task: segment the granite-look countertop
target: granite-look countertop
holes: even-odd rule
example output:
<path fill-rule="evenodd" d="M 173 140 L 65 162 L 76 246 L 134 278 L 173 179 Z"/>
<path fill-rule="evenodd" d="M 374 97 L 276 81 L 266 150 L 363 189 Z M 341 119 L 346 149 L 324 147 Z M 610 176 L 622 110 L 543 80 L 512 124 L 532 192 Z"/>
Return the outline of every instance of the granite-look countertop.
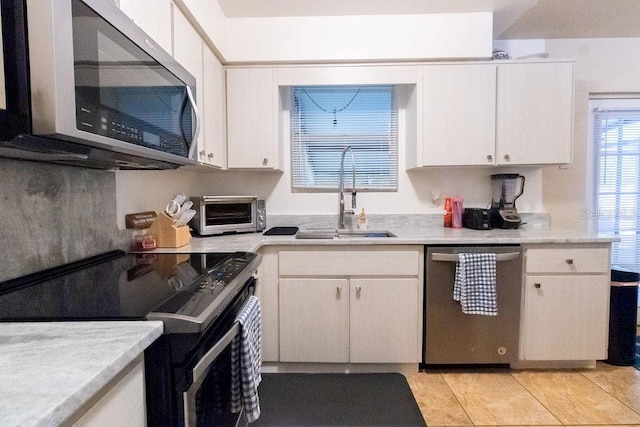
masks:
<path fill-rule="evenodd" d="M 60 322 L 0 323 L 0 426 L 53 426 L 62 424 L 114 378 L 163 333 L 163 324 L 159 321 L 107 321 L 103 322 Z"/>
<path fill-rule="evenodd" d="M 545 214 L 524 216 L 526 222 L 518 229 L 475 230 L 463 228 L 443 228 L 441 215 L 392 215 L 370 216 L 368 227 L 369 231 L 384 230 L 392 232 L 397 237 L 389 237 L 314 239 L 298 239 L 294 236 L 276 236 L 259 233 L 249 233 L 201 237 L 194 234 L 189 244 L 178 248 L 157 248 L 156 252 L 213 252 L 256 251 L 267 245 L 360 245 L 405 244 L 433 245 L 444 244 L 557 244 L 609 243 L 618 240 L 613 237 L 599 235 L 583 231 L 549 226 L 548 218 Z M 326 215 L 312 216 L 279 215 L 268 217 L 268 228 L 279 226 L 297 226 L 301 229 L 335 227 L 334 223 L 337 216 Z"/>

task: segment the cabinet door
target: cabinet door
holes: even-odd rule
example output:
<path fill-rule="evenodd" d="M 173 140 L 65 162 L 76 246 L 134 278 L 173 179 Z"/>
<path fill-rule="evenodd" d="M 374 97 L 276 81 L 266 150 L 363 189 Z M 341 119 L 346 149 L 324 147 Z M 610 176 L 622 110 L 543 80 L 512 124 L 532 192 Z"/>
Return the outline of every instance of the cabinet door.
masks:
<path fill-rule="evenodd" d="M 571 159 L 571 152 L 573 121 L 573 96 L 574 88 L 573 63 L 564 62 L 560 63 L 542 63 L 502 64 L 498 65 L 496 155 L 497 164 L 540 164 L 569 163 Z"/>
<path fill-rule="evenodd" d="M 280 348 L 280 362 L 324 362 L 347 363 L 349 359 L 349 296 L 348 281 L 344 279 L 280 279 L 279 286 Z"/>
<path fill-rule="evenodd" d="M 173 20 L 174 44 L 174 58 L 190 73 L 196 78 L 196 100 L 201 121 L 200 126 L 200 131 L 197 144 L 196 160 L 204 163 L 206 159 L 206 151 L 205 146 L 206 130 L 202 125 L 202 118 L 204 113 L 203 54 L 203 44 L 202 40 L 197 32 L 192 26 L 188 20 L 177 7 L 173 7 Z"/>
<path fill-rule="evenodd" d="M 203 111 L 202 115 L 203 119 L 204 135 L 205 140 L 204 147 L 205 154 L 203 162 L 209 165 L 224 168 L 226 167 L 225 110 L 225 84 L 224 71 L 221 64 L 218 60 L 213 52 L 207 45 L 203 43 Z"/>
<path fill-rule="evenodd" d="M 127 426 L 136 427 L 147 426 L 146 419 L 145 387 L 144 372 L 144 360 L 133 363 L 119 374 L 120 378 L 114 383 L 108 385 L 109 388 L 102 397 L 89 408 L 77 421 L 73 423 L 73 427 Z"/>
<path fill-rule="evenodd" d="M 278 139 L 278 90 L 274 69 L 266 68 L 253 68 L 249 69 L 226 69 L 227 87 L 227 132 L 228 168 L 247 168 L 276 169 L 280 168 L 279 162 Z"/>
<path fill-rule="evenodd" d="M 264 246 L 259 250 L 263 257 L 257 272 L 258 281 L 256 286 L 255 293 L 261 303 L 262 319 L 262 358 L 263 362 L 277 362 L 279 359 L 279 332 L 278 307 L 279 303 L 278 298 L 278 249 L 274 246 Z"/>
<path fill-rule="evenodd" d="M 167 30 L 171 28 L 172 4 L 171 0 L 157 0 L 150 2 L 147 0 L 119 0 L 119 5 L 122 11 L 128 16 L 157 43 L 166 51 L 172 53 L 172 32 Z"/>
<path fill-rule="evenodd" d="M 605 359 L 607 355 L 609 285 L 606 275 L 550 275 L 548 276 L 527 276 L 525 286 L 525 300 L 523 325 L 521 338 L 523 345 L 522 360 L 592 360 Z"/>
<path fill-rule="evenodd" d="M 385 279 L 350 279 L 350 363 L 416 363 L 420 362 L 419 345 L 419 323 L 422 319 L 420 310 L 419 291 L 419 281 L 415 279 L 397 279 L 393 278 Z"/>
<path fill-rule="evenodd" d="M 431 65 L 423 67 L 423 112 L 422 116 L 423 130 L 423 140 L 422 161 L 424 166 L 481 165 L 493 165 L 495 150 L 496 67 L 492 64 L 478 64 L 474 65 Z"/>

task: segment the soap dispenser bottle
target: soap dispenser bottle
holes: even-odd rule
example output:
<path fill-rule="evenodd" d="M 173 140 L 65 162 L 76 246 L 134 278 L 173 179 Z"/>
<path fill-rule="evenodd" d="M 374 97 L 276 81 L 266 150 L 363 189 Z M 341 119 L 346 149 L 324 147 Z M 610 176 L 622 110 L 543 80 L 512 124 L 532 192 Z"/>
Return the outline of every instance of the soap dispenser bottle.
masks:
<path fill-rule="evenodd" d="M 359 219 L 358 218 L 357 225 L 358 229 L 367 229 L 368 227 L 368 221 L 366 217 L 366 212 L 365 214 L 364 208 L 362 208 Z"/>

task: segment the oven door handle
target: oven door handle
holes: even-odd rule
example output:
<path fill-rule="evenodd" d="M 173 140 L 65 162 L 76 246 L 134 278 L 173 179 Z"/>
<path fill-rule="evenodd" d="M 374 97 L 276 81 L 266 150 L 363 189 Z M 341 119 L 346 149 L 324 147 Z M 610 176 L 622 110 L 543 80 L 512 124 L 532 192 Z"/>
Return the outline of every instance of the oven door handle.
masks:
<path fill-rule="evenodd" d="M 187 427 L 196 425 L 197 418 L 196 415 L 196 394 L 209 371 L 213 363 L 240 332 L 240 324 L 235 322 L 229 330 L 202 358 L 195 366 L 192 370 L 192 375 L 193 381 L 189 389 L 183 392 L 184 426 Z"/>
<path fill-rule="evenodd" d="M 232 341 L 240 332 L 240 325 L 236 322 L 226 334 L 211 348 L 195 366 L 192 371 L 193 379 L 194 384 L 198 382 L 207 374 L 211 364 Z"/>
<path fill-rule="evenodd" d="M 459 261 L 459 257 L 457 253 L 456 254 L 444 253 L 432 253 L 431 259 L 434 261 L 455 262 Z M 496 254 L 496 261 L 500 262 L 503 261 L 510 261 L 519 259 L 521 253 L 517 252 L 511 253 L 500 253 Z"/>

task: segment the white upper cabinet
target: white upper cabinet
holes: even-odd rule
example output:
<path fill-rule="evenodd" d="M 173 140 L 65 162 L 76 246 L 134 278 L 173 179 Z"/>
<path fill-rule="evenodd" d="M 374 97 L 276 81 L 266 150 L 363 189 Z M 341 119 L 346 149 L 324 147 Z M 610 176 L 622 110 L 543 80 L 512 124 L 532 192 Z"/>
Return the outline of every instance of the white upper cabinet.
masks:
<path fill-rule="evenodd" d="M 174 58 L 190 73 L 196 78 L 196 100 L 200 121 L 200 131 L 197 142 L 197 150 L 196 160 L 203 162 L 206 158 L 206 153 L 204 145 L 206 129 L 202 126 L 202 118 L 204 101 L 203 80 L 203 42 L 198 33 L 193 27 L 186 17 L 178 8 L 174 6 L 173 17 L 173 32 L 174 36 L 173 53 Z"/>
<path fill-rule="evenodd" d="M 571 159 L 571 148 L 573 124 L 574 62 L 549 62 L 547 63 L 522 63 L 500 64 L 498 68 L 497 109 L 496 154 L 497 164 L 503 165 L 514 164 L 548 164 L 569 163 Z"/>
<path fill-rule="evenodd" d="M 484 64 L 471 65 L 431 65 L 423 67 L 422 98 L 422 136 L 423 140 L 422 155 L 422 165 L 437 166 L 478 165 L 494 165 L 495 138 L 496 66 Z"/>
<path fill-rule="evenodd" d="M 199 34 L 186 17 L 178 8 L 174 6 L 173 20 L 174 46 L 173 50 L 175 59 L 196 78 L 196 94 L 200 124 L 200 132 L 197 143 L 196 160 L 203 165 L 224 168 L 226 157 L 225 153 L 224 92 L 224 73 L 221 65 L 214 53 L 202 39 Z"/>
<path fill-rule="evenodd" d="M 277 69 L 271 68 L 230 68 L 226 70 L 227 94 L 227 134 L 228 168 L 261 169 L 281 170 L 281 150 L 279 146 L 279 93 L 277 79 Z"/>
<path fill-rule="evenodd" d="M 422 67 L 422 85 L 417 98 L 417 133 L 407 148 L 407 167 L 436 166 L 492 166 L 562 164 L 571 162 L 572 131 L 573 125 L 574 62 L 568 61 L 548 61 L 544 62 L 499 62 L 468 64 L 442 64 L 426 65 Z"/>
<path fill-rule="evenodd" d="M 172 53 L 172 34 L 171 30 L 172 14 L 172 0 L 154 0 L 152 3 L 147 0 L 119 0 L 118 2 L 121 9 L 127 15 L 144 31 L 167 52 Z"/>
<path fill-rule="evenodd" d="M 204 134 L 205 141 L 204 146 L 205 155 L 202 161 L 208 165 L 222 168 L 226 168 L 226 133 L 225 110 L 225 77 L 223 67 L 213 52 L 207 45 L 203 43 L 203 86 L 201 90 L 203 92 L 204 100 L 202 116 L 203 120 Z"/>

